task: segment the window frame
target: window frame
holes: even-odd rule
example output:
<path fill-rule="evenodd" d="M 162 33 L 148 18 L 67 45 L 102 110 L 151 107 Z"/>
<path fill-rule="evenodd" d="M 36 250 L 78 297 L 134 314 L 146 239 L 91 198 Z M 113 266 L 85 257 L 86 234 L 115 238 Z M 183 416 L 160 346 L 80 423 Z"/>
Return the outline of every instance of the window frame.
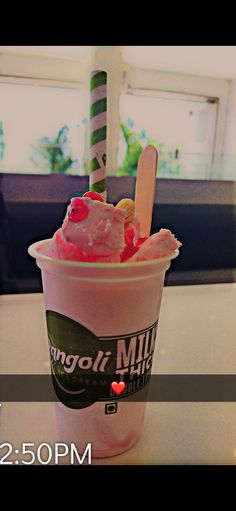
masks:
<path fill-rule="evenodd" d="M 65 59 L 47 57 L 22 55 L 11 54 L 7 55 L 0 53 L 0 83 L 5 84 L 28 85 L 40 87 L 47 87 L 69 89 L 84 91 L 88 91 L 88 87 L 86 83 L 86 65 L 80 61 L 69 61 Z M 78 73 L 78 69 L 82 64 L 83 68 L 83 73 Z M 15 172 L 7 171 L 6 173 L 11 174 Z M 26 172 L 26 174 L 31 174 L 30 172 Z"/>
<path fill-rule="evenodd" d="M 151 70 L 126 66 L 123 76 L 122 93 L 126 93 L 132 90 L 147 91 L 157 91 L 178 93 L 182 94 L 203 96 L 216 99 L 218 103 L 215 137 L 212 158 L 212 163 L 215 163 L 223 152 L 224 147 L 225 127 L 229 89 L 229 81 L 224 79 L 210 78 L 192 75 L 187 75 L 178 73 L 164 72 L 155 70 Z"/>
<path fill-rule="evenodd" d="M 6 81 L 10 79 L 23 80 L 29 79 L 36 80 L 36 83 L 42 83 L 43 80 L 55 83 L 55 81 L 59 83 L 63 82 L 66 86 L 70 87 L 72 84 L 86 87 L 86 78 L 88 67 L 88 63 L 61 58 L 45 56 L 33 55 L 7 54 L 0 52 L 0 79 L 6 79 Z"/>
<path fill-rule="evenodd" d="M 217 99 L 218 107 L 214 147 L 212 158 L 212 163 L 218 162 L 218 158 L 223 154 L 224 147 L 225 127 L 229 89 L 229 81 L 224 79 L 206 77 L 139 68 L 128 65 L 114 52 L 113 71 L 110 76 L 110 83 L 109 87 L 113 97 L 134 89 L 142 91 L 163 91 L 168 92 L 199 95 Z M 81 61 L 47 56 L 16 54 L 8 54 L 0 51 L 0 82 L 7 83 L 17 83 L 57 87 L 78 88 L 89 91 L 89 72 L 92 63 Z M 109 146 L 112 150 L 112 160 L 109 165 L 109 175 L 115 175 L 118 167 L 118 150 L 119 142 L 118 133 L 119 111 L 113 113 L 114 105 L 108 105 L 108 118 L 109 122 L 108 129 L 110 133 Z M 104 68 L 107 68 L 104 49 L 100 52 L 104 61 Z M 96 66 L 96 60 L 92 65 Z M 101 66 L 101 59 L 98 64 Z"/>

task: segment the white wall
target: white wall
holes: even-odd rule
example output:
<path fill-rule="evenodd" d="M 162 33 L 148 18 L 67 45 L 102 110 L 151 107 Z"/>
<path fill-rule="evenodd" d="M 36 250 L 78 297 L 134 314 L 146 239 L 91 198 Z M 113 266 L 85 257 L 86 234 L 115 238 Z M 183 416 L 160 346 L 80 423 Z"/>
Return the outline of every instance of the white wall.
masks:
<path fill-rule="evenodd" d="M 224 154 L 231 156 L 236 156 L 236 80 L 231 80 L 229 86 L 229 92 L 226 119 L 225 133 L 224 148 Z"/>

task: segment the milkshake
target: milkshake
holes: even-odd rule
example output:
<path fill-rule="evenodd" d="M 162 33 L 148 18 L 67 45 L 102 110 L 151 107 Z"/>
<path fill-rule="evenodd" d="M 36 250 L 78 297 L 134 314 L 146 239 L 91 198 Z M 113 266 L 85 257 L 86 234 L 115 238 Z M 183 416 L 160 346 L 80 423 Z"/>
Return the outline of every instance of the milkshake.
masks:
<path fill-rule="evenodd" d="M 82 197 L 72 198 L 61 228 L 57 230 L 52 239 L 35 243 L 28 249 L 42 271 L 42 276 L 52 374 L 57 399 L 57 415 L 60 440 L 66 443 L 75 442 L 83 453 L 88 442 L 92 444 L 93 457 L 104 457 L 119 454 L 128 449 L 137 441 L 141 433 L 144 419 L 146 395 L 152 367 L 165 273 L 170 266 L 171 260 L 178 256 L 181 244 L 168 229 L 163 229 L 151 236 L 141 236 L 139 220 L 135 215 L 135 203 L 130 199 L 123 199 L 116 207 L 105 202 L 98 193 L 88 192 Z M 114 391 L 114 382 L 119 387 L 120 382 L 124 383 L 123 391 L 119 394 Z"/>

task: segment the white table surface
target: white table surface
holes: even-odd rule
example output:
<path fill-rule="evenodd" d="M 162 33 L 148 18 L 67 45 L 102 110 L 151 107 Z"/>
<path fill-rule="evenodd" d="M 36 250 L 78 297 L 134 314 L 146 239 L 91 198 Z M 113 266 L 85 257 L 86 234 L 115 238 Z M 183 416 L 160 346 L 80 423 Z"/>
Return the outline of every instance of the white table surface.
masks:
<path fill-rule="evenodd" d="M 164 287 L 157 341 L 153 373 L 164 374 L 236 374 L 236 316 L 235 312 L 236 294 L 236 283 L 192 286 Z M 142 435 L 136 445 L 124 454 L 111 458 L 93 460 L 92 464 L 236 464 L 236 403 L 159 403 L 153 402 L 147 404 L 146 418 Z M 22 294 L 0 296 L 0 324 L 1 328 L 0 357 L 0 374 L 41 374 L 50 372 L 47 349 L 47 337 L 42 294 Z M 52 444 L 59 441 L 53 403 L 2 403 L 0 410 L 0 442 L 11 442 L 16 449 L 23 442 L 32 442 L 36 445 L 45 442 Z"/>

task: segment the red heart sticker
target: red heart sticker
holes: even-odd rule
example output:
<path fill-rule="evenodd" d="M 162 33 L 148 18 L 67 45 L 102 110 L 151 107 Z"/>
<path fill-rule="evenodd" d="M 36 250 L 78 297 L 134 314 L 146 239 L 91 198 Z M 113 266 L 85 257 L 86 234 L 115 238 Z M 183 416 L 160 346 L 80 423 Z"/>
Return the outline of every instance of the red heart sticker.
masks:
<path fill-rule="evenodd" d="M 112 382 L 111 386 L 112 390 L 116 393 L 115 394 L 119 395 L 124 391 L 125 387 L 125 383 L 123 382 L 118 382 L 120 383 L 113 381 L 115 382 Z"/>

